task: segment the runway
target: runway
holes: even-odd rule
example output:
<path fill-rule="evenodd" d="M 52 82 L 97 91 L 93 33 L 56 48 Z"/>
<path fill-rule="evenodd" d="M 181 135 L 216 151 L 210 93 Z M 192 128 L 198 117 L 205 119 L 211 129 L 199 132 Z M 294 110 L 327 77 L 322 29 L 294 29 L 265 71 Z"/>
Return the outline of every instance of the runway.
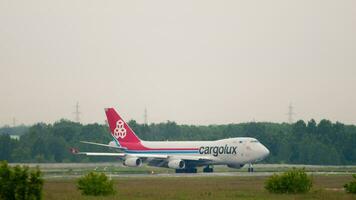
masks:
<path fill-rule="evenodd" d="M 352 174 L 356 173 L 356 166 L 351 165 L 345 166 L 331 166 L 309 165 L 299 165 L 277 164 L 258 164 L 254 165 L 255 172 L 251 173 L 247 172 L 246 166 L 240 169 L 232 169 L 225 166 L 214 166 L 214 173 L 203 173 L 201 169 L 198 169 L 198 173 L 180 173 L 176 174 L 173 169 L 150 167 L 145 165 L 137 168 L 124 166 L 119 162 L 114 162 L 112 163 L 30 163 L 12 163 L 9 165 L 26 165 L 33 168 L 38 166 L 41 170 L 45 179 L 70 179 L 77 178 L 92 171 L 102 172 L 113 178 L 118 178 L 123 177 L 128 178 L 143 177 L 220 177 L 225 177 L 229 176 L 234 177 L 257 177 L 270 176 L 276 173 L 281 173 L 295 167 L 296 168 L 304 168 L 308 174 L 319 175 L 339 175 Z"/>
<path fill-rule="evenodd" d="M 106 173 L 107 176 L 111 178 L 145 178 L 174 177 L 181 178 L 188 177 L 186 178 L 195 177 L 263 177 L 270 176 L 277 173 L 278 174 L 283 172 L 255 172 L 251 173 L 245 172 L 215 172 L 213 173 L 171 173 L 143 174 L 116 174 Z M 81 175 L 45 175 L 44 178 L 47 179 L 70 179 L 77 178 L 81 177 Z M 332 175 L 351 175 L 354 173 L 350 172 L 307 172 L 308 174 L 313 175 L 327 175 L 325 176 Z"/>

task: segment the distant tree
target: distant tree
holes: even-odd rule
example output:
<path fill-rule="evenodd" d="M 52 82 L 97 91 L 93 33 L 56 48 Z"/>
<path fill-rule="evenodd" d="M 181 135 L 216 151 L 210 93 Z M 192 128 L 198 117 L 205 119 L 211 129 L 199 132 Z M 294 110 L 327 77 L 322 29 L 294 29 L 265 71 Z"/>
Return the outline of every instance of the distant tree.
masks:
<path fill-rule="evenodd" d="M 4 134 L 11 135 L 18 135 L 20 136 L 26 133 L 27 133 L 29 127 L 24 125 L 21 125 L 13 127 L 8 126 L 4 126 L 0 128 L 0 135 Z"/>
<path fill-rule="evenodd" d="M 57 137 L 51 137 L 48 142 L 48 149 L 50 154 L 54 156 L 53 157 L 54 161 L 58 162 L 62 162 L 66 153 L 67 153 L 66 149 L 70 149 L 66 147 L 66 145 L 65 140 L 61 137 L 55 138 Z"/>
<path fill-rule="evenodd" d="M 76 135 L 79 135 L 82 127 L 82 125 L 78 123 L 63 119 L 62 119 L 58 122 L 54 123 L 53 128 L 53 132 L 54 136 L 58 137 L 59 136 L 64 138 L 67 142 L 72 141 L 73 137 L 74 139 Z"/>
<path fill-rule="evenodd" d="M 321 135 L 328 135 L 332 130 L 332 125 L 331 121 L 324 119 L 320 121 L 318 125 L 318 133 Z"/>
<path fill-rule="evenodd" d="M 317 125 L 314 119 L 310 119 L 312 120 L 308 121 L 307 128 L 308 132 L 312 134 L 316 133 L 317 127 Z"/>
<path fill-rule="evenodd" d="M 258 139 L 262 143 L 268 147 L 271 153 L 263 162 L 272 163 L 320 164 L 356 164 L 356 126 L 352 125 L 346 125 L 339 122 L 334 123 L 323 118 L 318 124 L 312 119 L 306 123 L 300 119 L 295 124 L 280 123 L 258 122 L 242 123 L 238 124 L 195 126 L 197 125 L 180 125 L 175 122 L 171 121 L 156 124 L 152 123 L 148 125 L 140 124 L 133 120 L 128 123 L 140 138 L 146 140 L 213 140 L 234 137 L 253 137 Z M 13 131 L 11 127 L 1 128 L 3 134 L 0 133 L 0 159 L 7 160 L 11 162 L 88 162 L 115 161 L 114 158 L 74 156 L 67 151 L 71 147 L 76 147 L 83 151 L 107 151 L 107 148 L 79 143 L 80 140 L 91 141 L 101 143 L 107 143 L 112 140 L 109 130 L 107 125 L 96 124 L 98 123 L 84 125 L 66 120 L 61 120 L 53 124 L 38 123 L 26 129 L 21 136 L 19 141 L 10 139 L 6 133 Z"/>
<path fill-rule="evenodd" d="M 17 141 L 10 138 L 10 136 L 6 134 L 2 135 L 0 135 L 0 160 L 3 160 L 12 161 L 12 159 L 11 155 L 14 148 L 16 147 Z"/>
<path fill-rule="evenodd" d="M 307 128 L 305 122 L 302 120 L 298 120 L 297 122 L 293 124 L 293 130 L 295 135 L 296 133 L 298 137 L 302 137 L 307 131 Z"/>
<path fill-rule="evenodd" d="M 44 155 L 48 153 L 47 150 L 46 146 L 46 142 L 42 138 L 38 138 L 34 143 L 32 147 L 32 156 L 35 157 L 40 157 L 40 156 L 44 157 Z M 42 158 L 41 160 L 43 160 Z"/>

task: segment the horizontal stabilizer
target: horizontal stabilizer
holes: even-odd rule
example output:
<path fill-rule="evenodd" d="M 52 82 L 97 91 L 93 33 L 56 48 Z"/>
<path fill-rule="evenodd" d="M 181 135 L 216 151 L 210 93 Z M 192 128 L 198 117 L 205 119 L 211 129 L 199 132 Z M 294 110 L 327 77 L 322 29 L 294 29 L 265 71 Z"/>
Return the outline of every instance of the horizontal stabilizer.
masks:
<path fill-rule="evenodd" d="M 107 147 L 123 150 L 127 150 L 127 148 L 123 147 L 116 146 L 105 144 L 91 142 L 85 141 L 79 141 L 82 143 L 94 145 Z"/>
<path fill-rule="evenodd" d="M 76 154 L 91 156 L 110 156 L 119 157 L 123 157 L 127 155 L 124 153 L 113 153 L 97 152 L 79 152 Z"/>
<path fill-rule="evenodd" d="M 97 152 L 79 152 L 76 154 L 91 156 L 107 156 L 122 157 L 126 157 L 126 156 L 130 157 L 147 158 L 163 159 L 167 159 L 168 157 L 167 155 L 153 154 L 135 154 L 119 153 L 115 153 Z"/>

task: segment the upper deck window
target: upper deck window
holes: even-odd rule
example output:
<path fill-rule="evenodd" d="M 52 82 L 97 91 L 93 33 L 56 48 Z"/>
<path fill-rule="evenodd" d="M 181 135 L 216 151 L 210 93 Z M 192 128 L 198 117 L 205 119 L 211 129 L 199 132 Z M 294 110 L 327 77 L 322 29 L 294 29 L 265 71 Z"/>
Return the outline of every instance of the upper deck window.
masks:
<path fill-rule="evenodd" d="M 252 140 L 249 142 L 254 143 L 259 143 L 259 141 L 255 139 L 256 140 Z"/>

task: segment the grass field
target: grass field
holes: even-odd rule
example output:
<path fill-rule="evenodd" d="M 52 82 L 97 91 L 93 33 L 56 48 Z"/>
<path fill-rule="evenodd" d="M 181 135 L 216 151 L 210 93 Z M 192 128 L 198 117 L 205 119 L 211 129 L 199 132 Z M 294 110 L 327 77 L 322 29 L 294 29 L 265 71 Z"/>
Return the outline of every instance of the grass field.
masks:
<path fill-rule="evenodd" d="M 118 199 L 122 200 L 129 199 L 141 199 L 154 200 L 179 199 L 177 200 L 189 199 L 193 200 L 200 199 L 264 199 L 262 200 L 271 199 L 356 199 L 356 195 L 348 194 L 343 190 L 343 185 L 352 179 L 351 175 L 319 175 L 313 177 L 314 185 L 312 191 L 306 194 L 291 195 L 287 194 L 271 194 L 264 189 L 264 182 L 267 177 L 241 177 L 237 176 L 233 177 L 121 177 L 115 180 L 115 187 L 117 194 L 112 196 L 104 197 L 92 197 L 82 196 L 76 188 L 76 179 L 66 179 L 57 180 L 53 179 L 46 180 L 44 187 L 44 199 L 73 199 L 77 200 L 82 199 Z"/>

